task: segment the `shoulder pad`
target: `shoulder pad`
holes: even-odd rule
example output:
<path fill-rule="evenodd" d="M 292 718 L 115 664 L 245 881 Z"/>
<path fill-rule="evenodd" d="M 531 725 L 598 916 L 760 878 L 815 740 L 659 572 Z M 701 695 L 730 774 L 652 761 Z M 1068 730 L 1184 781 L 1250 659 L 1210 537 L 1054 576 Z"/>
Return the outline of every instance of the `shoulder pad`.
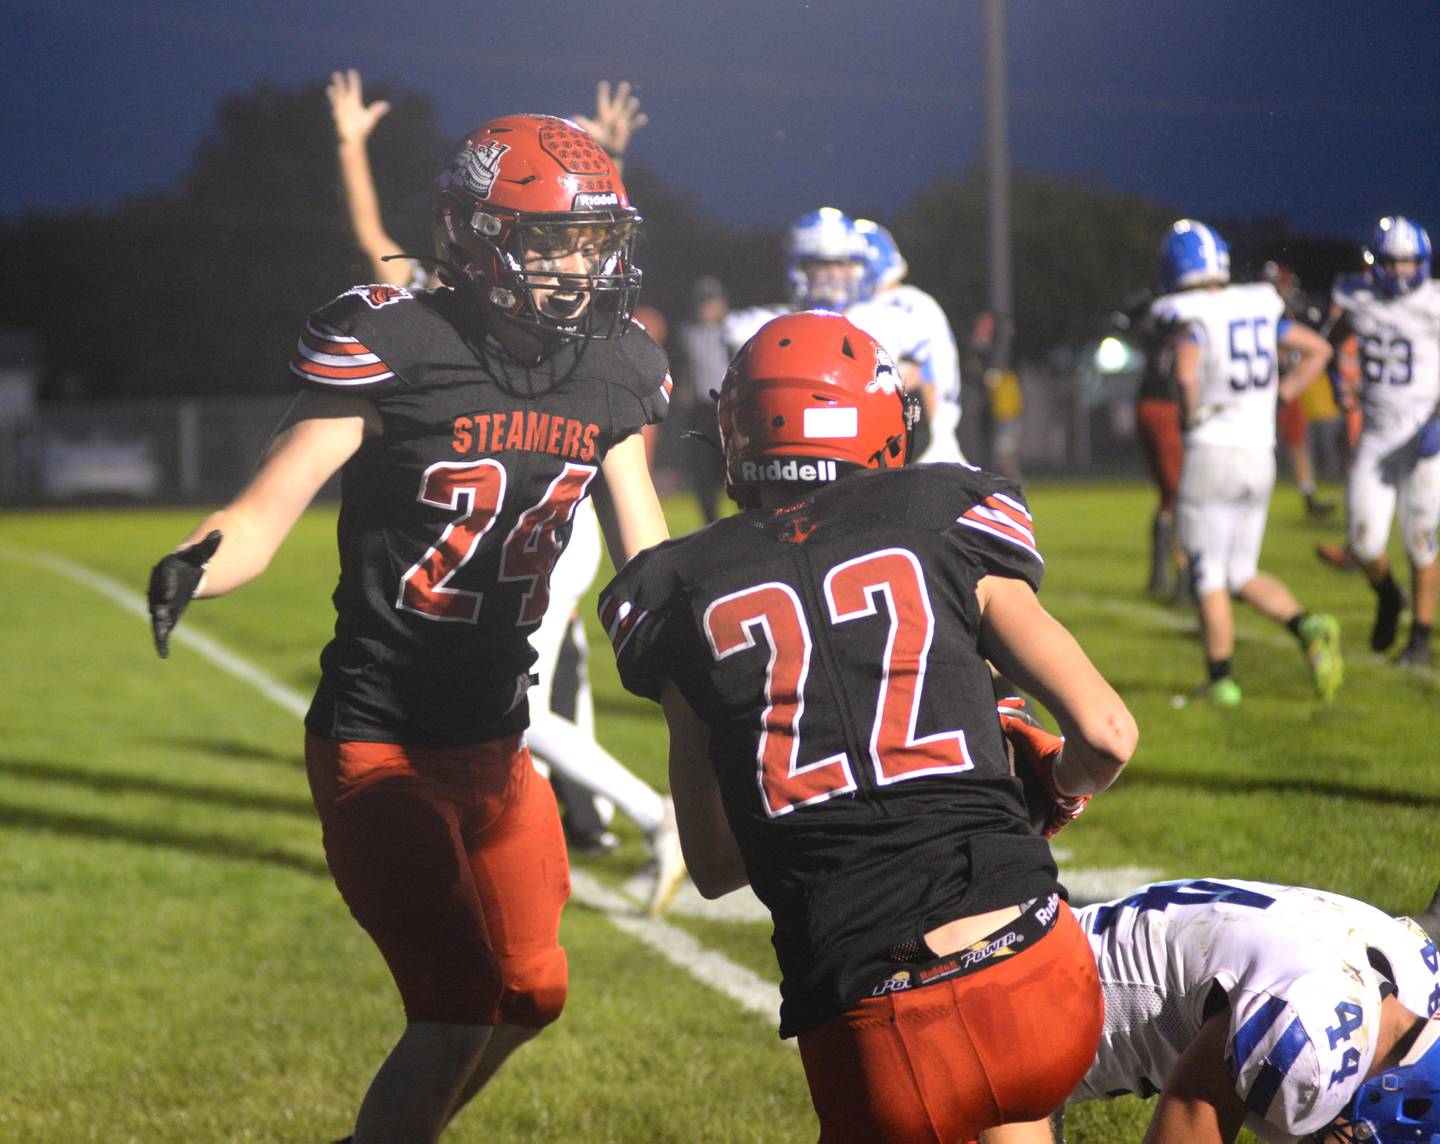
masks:
<path fill-rule="evenodd" d="M 396 324 L 381 317 L 381 312 L 396 307 L 407 313 L 414 313 L 415 295 L 409 289 L 383 284 L 355 286 L 310 315 L 289 368 L 308 388 L 370 393 L 390 388 L 397 379 L 395 356 L 389 346 L 397 339 L 387 336 L 386 327 Z"/>
<path fill-rule="evenodd" d="M 1371 285 L 1364 274 L 1351 273 L 1342 275 L 1336 278 L 1332 287 L 1332 298 L 1338 304 L 1343 306 L 1358 299 L 1361 294 L 1372 294 Z"/>
<path fill-rule="evenodd" d="M 614 441 L 622 440 L 644 426 L 662 421 L 668 413 L 673 385 L 665 352 L 650 337 L 643 327 L 633 324 L 621 338 L 590 343 L 583 351 L 582 368 L 595 370 L 607 385 L 614 430 Z"/>
<path fill-rule="evenodd" d="M 1305 974 L 1283 985 L 1283 997 L 1276 988 L 1253 992 L 1240 988 L 1232 991 L 1227 1058 L 1238 1095 L 1252 1115 L 1295 1136 L 1308 1136 L 1331 1122 L 1343 1108 L 1372 1063 L 1379 1024 L 1380 991 L 1377 973 L 1369 967 L 1349 967 L 1337 956 L 1332 967 Z"/>

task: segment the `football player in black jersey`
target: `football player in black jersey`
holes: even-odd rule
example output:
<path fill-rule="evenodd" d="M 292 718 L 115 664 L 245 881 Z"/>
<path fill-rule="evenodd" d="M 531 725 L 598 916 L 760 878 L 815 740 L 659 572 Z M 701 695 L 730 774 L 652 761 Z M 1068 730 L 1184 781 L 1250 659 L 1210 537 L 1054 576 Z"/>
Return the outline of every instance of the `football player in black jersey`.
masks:
<path fill-rule="evenodd" d="M 322 677 L 306 720 L 306 760 L 330 867 L 347 906 L 383 952 L 403 998 L 408 1027 L 371 1085 L 355 1123 L 355 1141 L 431 1141 L 517 1046 L 559 1016 L 568 980 L 558 921 L 570 888 L 564 843 L 553 794 L 533 769 L 523 738 L 533 655 L 527 639 L 547 609 L 550 571 L 568 539 L 576 504 L 592 491 L 617 566 L 666 535 L 638 431 L 667 410 L 670 384 L 663 352 L 629 320 L 640 281 L 631 250 L 639 219 L 608 156 L 582 129 L 567 120 L 522 114 L 492 121 L 462 140 L 436 182 L 434 220 L 442 288 L 431 292 L 384 285 L 355 287 L 310 316 L 291 366 L 302 393 L 254 478 L 230 505 L 207 518 L 151 575 L 150 604 L 157 649 L 165 656 L 171 630 L 191 597 L 220 595 L 258 576 L 309 501 L 338 469 L 342 474 L 335 635 L 321 657 Z"/>
<path fill-rule="evenodd" d="M 747 511 L 638 556 L 602 593 L 601 610 L 626 688 L 662 703 L 670 732 L 670 778 L 688 866 L 701 893 L 713 898 L 748 883 L 771 911 L 782 978 L 781 1036 L 797 1036 L 824 1141 L 968 1141 L 990 1126 L 1048 1116 L 1085 1074 L 1099 1039 L 1102 1008 L 1091 954 L 1062 897 L 1047 840 L 1033 829 L 1001 735 L 987 658 L 1053 710 L 1068 738 L 1048 774 L 1050 795 L 1070 806 L 1111 783 L 1135 747 L 1136 727 L 1124 704 L 1035 596 L 1043 565 L 1020 489 L 961 463 L 906 466 L 909 424 L 899 375 L 879 344 L 836 313 L 802 312 L 770 320 L 735 356 L 720 393 L 719 417 L 730 495 Z"/>

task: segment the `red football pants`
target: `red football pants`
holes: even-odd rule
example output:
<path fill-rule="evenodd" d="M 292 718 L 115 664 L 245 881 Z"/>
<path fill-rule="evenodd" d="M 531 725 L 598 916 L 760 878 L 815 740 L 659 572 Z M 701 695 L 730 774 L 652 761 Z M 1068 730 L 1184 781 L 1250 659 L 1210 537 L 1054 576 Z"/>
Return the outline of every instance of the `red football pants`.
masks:
<path fill-rule="evenodd" d="M 967 976 L 912 991 L 865 999 L 856 1008 L 821 1027 L 798 1035 L 799 1047 L 821 1129 L 820 1144 L 957 1144 L 975 1139 L 982 1130 L 1005 1123 L 1041 1120 L 1058 1108 L 1082 1080 L 1097 1052 L 1103 1017 L 1101 988 L 1089 944 L 1070 910 L 1063 903 L 1053 929 L 1028 950 Z"/>
<path fill-rule="evenodd" d="M 1183 457 L 1183 446 L 1178 402 L 1158 399 L 1144 399 L 1137 404 L 1136 415 L 1146 462 L 1161 495 L 1161 512 L 1173 513 L 1175 509 Z"/>
<path fill-rule="evenodd" d="M 570 889 L 567 853 L 553 791 L 538 775 L 519 736 L 463 748 L 423 749 L 371 742 L 337 742 L 306 735 L 307 769 L 331 872 L 349 910 L 378 946 L 400 991 L 408 1020 L 478 1025 L 513 1024 L 538 1028 L 557 1018 L 563 1006 L 568 980 L 566 956 L 559 942 L 560 915 Z"/>

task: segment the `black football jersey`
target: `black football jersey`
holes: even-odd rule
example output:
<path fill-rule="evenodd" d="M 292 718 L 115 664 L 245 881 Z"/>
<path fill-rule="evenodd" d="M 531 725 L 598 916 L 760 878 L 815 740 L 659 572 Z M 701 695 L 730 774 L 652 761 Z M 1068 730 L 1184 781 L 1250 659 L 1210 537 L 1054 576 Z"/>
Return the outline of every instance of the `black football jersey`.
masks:
<path fill-rule="evenodd" d="M 568 540 L 575 506 L 589 490 L 609 447 L 664 416 L 671 389 L 663 352 L 638 328 L 615 340 L 564 343 L 538 367 L 523 368 L 475 327 L 457 294 L 373 286 L 353 288 L 310 316 L 290 368 L 304 388 L 361 395 L 375 405 L 384 433 L 366 441 L 342 469 L 336 635 L 321 655 L 322 678 L 306 720 L 310 732 L 330 738 L 437 746 L 467 745 L 516 732 L 527 724 L 524 697 L 533 656 L 527 640 L 547 609 L 549 573 Z"/>
<path fill-rule="evenodd" d="M 940 464 L 850 475 L 784 510 L 747 512 L 642 553 L 608 585 L 601 597 L 601 618 L 615 646 L 622 681 L 629 690 L 654 699 L 670 678 L 711 730 L 711 761 L 753 888 L 772 913 L 782 984 L 781 1036 L 791 1036 L 843 1012 L 894 967 L 885 951 L 956 917 L 1001 907 L 1057 888 L 1048 844 L 1028 826 L 1019 786 L 1009 770 L 988 667 L 977 645 L 980 616 L 975 584 L 987 574 L 1019 578 L 1038 588 L 1044 567 L 1019 487 L 964 465 Z"/>

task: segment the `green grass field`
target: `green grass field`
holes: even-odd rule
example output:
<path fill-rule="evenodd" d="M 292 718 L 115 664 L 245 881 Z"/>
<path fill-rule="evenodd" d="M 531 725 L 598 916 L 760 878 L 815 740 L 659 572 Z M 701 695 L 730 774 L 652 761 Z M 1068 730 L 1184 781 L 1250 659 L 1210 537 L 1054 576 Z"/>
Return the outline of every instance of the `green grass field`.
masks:
<path fill-rule="evenodd" d="M 193 525 L 196 512 L 118 510 L 0 514 L 0 590 L 9 605 L 0 643 L 0 1141 L 325 1141 L 344 1135 L 369 1077 L 402 1025 L 398 1003 L 380 957 L 348 916 L 327 875 L 302 769 L 298 716 L 186 646 L 157 661 L 141 618 L 35 558 L 54 555 L 141 592 L 151 563 Z M 1335 537 L 1305 521 L 1293 489 L 1277 492 L 1264 559 L 1314 609 L 1338 613 L 1349 648 L 1346 684 L 1333 708 L 1313 703 L 1304 662 L 1287 633 L 1242 612 L 1236 666 L 1246 700 L 1235 712 L 1175 704 L 1204 674 L 1190 616 L 1142 596 L 1151 495 L 1136 484 L 1037 485 L 1030 492 L 1049 572 L 1042 599 L 1068 624 L 1137 714 L 1142 743 L 1127 774 L 1060 838 L 1067 868 L 1144 867 L 1167 875 L 1228 875 L 1316 885 L 1367 899 L 1395 913 L 1422 909 L 1440 877 L 1440 709 L 1434 672 L 1396 670 L 1365 650 L 1373 598 L 1360 579 L 1321 566 L 1312 544 Z M 564 1019 L 511 1063 L 446 1136 L 457 1141 L 805 1141 L 816 1135 L 797 1054 L 775 1037 L 774 1025 L 634 938 L 599 907 L 576 900 L 565 915 L 573 985 Z M 332 622 L 333 512 L 318 509 L 305 517 L 265 577 L 230 598 L 195 605 L 182 626 L 210 635 L 290 688 L 308 696 Z M 663 738 L 656 710 L 622 692 L 592 615 L 592 661 L 601 739 L 645 778 L 663 787 Z M 674 915 L 669 925 L 770 982 L 777 978 L 764 924 Z M 1071 1144 L 1123 1144 L 1142 1135 L 1146 1106 L 1129 1100 L 1071 1111 Z M 619 890 L 647 861 L 638 835 L 623 822 L 620 853 L 575 864 L 603 886 Z M 673 505 L 675 530 L 694 525 L 685 505 Z"/>

